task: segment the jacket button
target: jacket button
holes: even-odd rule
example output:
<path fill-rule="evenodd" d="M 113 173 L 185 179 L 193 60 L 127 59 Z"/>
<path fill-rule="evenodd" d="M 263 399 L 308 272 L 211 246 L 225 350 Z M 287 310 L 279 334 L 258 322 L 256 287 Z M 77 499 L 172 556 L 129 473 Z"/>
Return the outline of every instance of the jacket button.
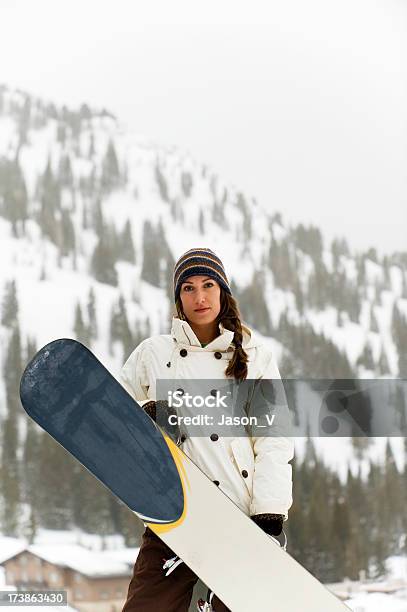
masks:
<path fill-rule="evenodd" d="M 217 393 L 218 393 L 216 389 L 214 389 L 210 391 L 210 393 L 213 397 L 217 397 Z"/>
<path fill-rule="evenodd" d="M 221 359 L 222 357 L 222 356 L 221 352 L 217 351 L 214 354 L 215 358 L 217 359 Z"/>
<path fill-rule="evenodd" d="M 184 433 L 182 436 L 181 434 L 180 441 L 181 443 L 185 442 L 186 438 L 186 436 Z"/>
<path fill-rule="evenodd" d="M 186 357 L 187 355 L 187 351 L 186 349 L 182 349 L 180 350 L 180 354 L 182 357 Z"/>
<path fill-rule="evenodd" d="M 241 473 L 244 478 L 247 478 L 248 476 L 248 471 L 244 469 Z"/>
<path fill-rule="evenodd" d="M 214 480 L 213 483 L 217 486 L 221 485 L 219 484 L 221 483 L 217 480 Z"/>
<path fill-rule="evenodd" d="M 218 434 L 214 433 L 210 435 L 210 439 L 213 441 L 217 441 L 219 438 Z"/>

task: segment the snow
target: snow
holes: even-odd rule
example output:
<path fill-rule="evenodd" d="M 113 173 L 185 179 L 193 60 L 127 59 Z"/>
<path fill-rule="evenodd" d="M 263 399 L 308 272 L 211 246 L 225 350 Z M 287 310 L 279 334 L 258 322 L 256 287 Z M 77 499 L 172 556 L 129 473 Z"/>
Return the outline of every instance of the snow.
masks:
<path fill-rule="evenodd" d="M 60 268 L 57 263 L 57 249 L 48 241 L 43 239 L 36 223 L 32 219 L 26 223 L 27 238 L 12 238 L 10 224 L 0 218 L 0 291 L 11 278 L 16 279 L 20 310 L 19 317 L 23 338 L 34 337 L 39 347 L 58 337 L 73 337 L 74 307 L 79 301 L 85 313 L 90 287 L 94 289 L 96 297 L 97 321 L 101 335 L 92 347 L 114 375 L 118 375 L 124 356 L 117 350 L 112 356 L 107 352 L 110 312 L 120 293 L 124 295 L 130 323 L 149 321 L 152 334 L 168 332 L 169 308 L 164 291 L 141 281 L 142 247 L 142 232 L 145 219 L 155 223 L 161 219 L 171 251 L 175 256 L 198 244 L 212 248 L 221 257 L 230 276 L 242 287 L 250 283 L 263 255 L 267 254 L 271 236 L 269 212 L 259 203 L 252 218 L 253 232 L 256 238 L 243 248 L 242 234 L 244 218 L 235 205 L 238 188 L 225 183 L 210 167 L 203 176 L 203 166 L 188 154 L 175 148 L 161 147 L 146 137 L 126 130 L 111 117 L 92 117 L 82 132 L 79 156 L 69 132 L 63 150 L 56 138 L 57 122 L 51 119 L 42 129 L 30 130 L 28 144 L 22 147 L 19 158 L 32 199 L 38 178 L 44 171 L 49 157 L 56 172 L 62 152 L 70 155 L 75 186 L 82 176 L 88 176 L 94 164 L 98 174 L 110 139 L 114 142 L 120 165 L 127 164 L 128 184 L 102 201 L 103 212 L 119 231 L 130 219 L 136 254 L 136 265 L 119 262 L 116 267 L 119 280 L 119 289 L 95 281 L 89 274 L 89 258 L 97 240 L 92 230 L 79 232 L 83 205 L 82 195 L 76 191 L 76 211 L 72 216 L 80 236 L 77 271 L 73 270 L 71 260 L 65 257 Z M 383 344 L 393 376 L 397 374 L 397 354 L 390 330 L 392 306 L 402 287 L 401 268 L 393 265 L 390 270 L 395 293 L 383 291 L 381 305 L 374 307 L 381 335 L 367 332 L 368 302 L 363 304 L 361 325 L 346 320 L 342 327 L 337 327 L 337 310 L 331 306 L 320 312 L 305 310 L 304 317 L 316 330 L 332 340 L 355 364 L 368 338 L 377 357 Z M 266 274 L 265 294 L 273 324 L 277 326 L 281 313 L 287 313 L 293 324 L 299 320 L 293 293 L 275 287 L 272 274 Z M 351 459 L 352 452 L 347 443 L 340 440 L 317 440 L 324 457 L 335 465 L 347 466 Z M 178 201 L 185 218 L 185 225 L 172 219 L 169 204 L 161 200 L 154 176 L 154 170 L 157 160 L 165 173 L 170 197 Z M 224 230 L 212 221 L 211 212 L 214 196 L 221 202 L 226 189 L 225 215 L 231 230 Z M 15 144 L 16 126 L 13 119 L 4 114 L 0 119 L 0 143 L 11 143 L 11 150 Z M 315 265 L 309 256 L 297 250 L 301 281 L 305 284 Z M 193 181 L 193 197 L 187 199 L 182 192 L 180 178 L 183 171 L 190 171 Z M 367 259 L 366 266 L 368 280 L 373 285 L 382 275 L 382 267 Z M 355 279 L 356 269 L 354 259 L 347 256 L 340 259 L 349 280 Z M 287 228 L 275 219 L 272 224 L 272 233 L 277 240 L 287 239 Z M 274 350 L 277 360 L 281 360 L 283 347 L 273 338 L 263 338 Z M 204 211 L 206 228 L 204 237 L 198 232 L 199 211 Z M 93 134 L 95 154 L 91 161 L 88 157 L 91 132 Z M 327 249 L 322 253 L 327 266 L 333 264 Z M 399 299 L 400 308 L 407 312 L 407 300 Z M 245 194 L 247 203 L 252 206 L 252 200 Z M 38 280 L 45 269 L 45 280 Z M 337 459 L 340 448 L 342 460 Z M 16 99 L 25 99 L 16 93 Z"/>
<path fill-rule="evenodd" d="M 27 547 L 28 551 L 53 564 L 68 567 L 74 570 L 90 577 L 116 576 L 128 575 L 129 571 L 128 564 L 118 557 L 117 552 L 114 559 L 110 557 L 109 551 L 90 551 L 80 546 L 74 544 L 58 545 L 53 544 L 48 546 L 43 544 L 41 545 L 32 545 Z"/>
<path fill-rule="evenodd" d="M 347 474 L 349 468 L 355 477 L 360 471 L 363 479 L 368 475 L 370 463 L 379 464 L 383 464 L 385 457 L 385 453 L 387 437 L 374 437 L 370 439 L 371 443 L 369 447 L 364 451 L 362 459 L 358 459 L 355 455 L 352 445 L 351 439 L 347 437 L 312 437 L 316 450 L 317 457 L 332 469 L 337 472 L 342 482 L 345 482 Z M 403 454 L 404 456 L 403 438 L 391 437 L 389 440 L 398 470 L 402 470 L 404 466 Z M 296 458 L 300 461 L 304 458 L 306 439 L 305 437 L 294 437 L 295 451 Z"/>
<path fill-rule="evenodd" d="M 407 556 L 404 557 L 396 555 L 388 558 L 386 562 L 386 568 L 388 572 L 390 577 L 394 580 L 407 580 Z"/>
<path fill-rule="evenodd" d="M 24 540 L 0 535 L 0 563 L 26 550 L 51 563 L 69 567 L 74 570 L 92 577 L 112 576 L 117 575 L 129 575 L 129 568 L 133 566 L 140 548 L 128 548 L 124 547 L 123 537 L 119 535 L 101 536 L 83 533 L 78 530 L 70 532 L 40 529 L 34 543 L 30 545 Z M 0 582 L 0 587 L 5 585 Z"/>
<path fill-rule="evenodd" d="M 391 285 L 394 290 L 398 296 L 402 296 L 403 280 L 403 271 L 401 267 L 397 266 L 390 266 L 390 273 Z"/>
<path fill-rule="evenodd" d="M 407 591 L 403 591 L 400 595 L 391 595 L 376 593 L 362 593 L 355 596 L 345 602 L 353 612 L 407 612 Z"/>
<path fill-rule="evenodd" d="M 21 552 L 25 549 L 26 545 L 25 542 L 19 539 L 5 536 L 0 536 L 0 563 L 3 563 L 7 559 Z"/>
<path fill-rule="evenodd" d="M 10 145 L 15 139 L 15 124 L 11 117 L 3 116 L 0 119 L 0 156 L 9 157 L 10 151 Z"/>
<path fill-rule="evenodd" d="M 27 544 L 24 540 L 3 536 L 0 535 L 0 563 L 2 563 L 6 560 L 21 552 L 27 548 Z M 50 612 L 76 612 L 76 609 L 68 605 L 64 606 L 35 606 L 35 609 L 39 611 Z M 15 586 L 6 584 L 5 579 L 5 571 L 3 567 L 0 567 L 0 591 L 13 591 L 17 590 Z M 7 612 L 14 612 L 17 606 L 5 606 L 1 605 L 1 610 Z M 20 609 L 25 610 L 32 609 L 32 606 L 18 606 Z"/>
<path fill-rule="evenodd" d="M 383 272 L 381 266 L 371 260 L 367 258 L 365 261 L 365 266 L 366 276 L 369 282 L 374 285 L 378 280 L 379 282 L 383 280 Z"/>
<path fill-rule="evenodd" d="M 81 231 L 77 271 L 72 270 L 70 259 L 63 259 L 62 267 L 58 267 L 56 248 L 42 237 L 37 225 L 32 219 L 26 223 L 27 238 L 12 238 L 10 224 L 0 217 L 0 293 L 7 282 L 15 277 L 19 303 L 19 318 L 23 339 L 34 337 L 39 347 L 58 337 L 73 337 L 74 309 L 78 300 L 85 311 L 90 287 L 94 289 L 96 300 L 96 315 L 100 336 L 91 348 L 116 377 L 124 360 L 119 350 L 110 355 L 107 349 L 110 312 L 120 293 L 125 297 L 130 324 L 149 320 L 152 334 L 168 333 L 169 308 L 164 291 L 141 280 L 142 234 L 145 219 L 155 224 L 161 219 L 171 251 L 176 256 L 196 245 L 208 246 L 220 256 L 228 273 L 241 288 L 249 284 L 264 255 L 268 253 L 270 238 L 270 212 L 259 203 L 252 218 L 253 240 L 245 246 L 242 239 L 244 217 L 235 205 L 238 188 L 224 183 L 209 166 L 204 177 L 202 165 L 185 152 L 161 147 L 145 136 L 125 130 L 112 117 L 92 117 L 82 136 L 78 156 L 69 134 L 64 149 L 56 140 L 57 122 L 51 119 L 44 128 L 29 131 L 28 144 L 22 147 L 19 158 L 31 200 L 34 196 L 38 178 L 43 173 L 50 157 L 54 171 L 58 169 L 61 153 L 70 155 L 75 185 L 95 167 L 98 174 L 110 139 L 114 142 L 120 166 L 127 166 L 128 184 L 102 201 L 103 212 L 120 232 L 129 218 L 136 252 L 136 266 L 121 261 L 117 265 L 119 289 L 97 282 L 88 273 L 89 258 L 97 238 L 91 230 Z M 337 327 L 337 309 L 331 306 L 320 312 L 306 310 L 303 317 L 347 354 L 351 363 L 355 364 L 367 340 L 371 342 L 376 359 L 383 344 L 393 377 L 397 375 L 397 352 L 391 334 L 391 316 L 395 299 L 407 317 L 407 300 L 400 297 L 402 289 L 402 270 L 397 266 L 390 266 L 392 291 L 382 291 L 380 305 L 374 305 L 380 334 L 368 331 L 370 302 L 363 302 L 360 325 L 345 319 L 342 327 Z M 108 567 L 115 571 L 134 562 L 138 549 L 124 549 L 120 541 L 105 539 L 106 550 L 100 551 L 101 539 L 87 534 L 40 531 L 33 549 L 55 561 L 61 560 L 86 573 L 91 568 L 101 573 Z M 318 455 L 344 479 L 349 467 L 355 475 L 359 468 L 366 474 L 369 460 L 383 463 L 386 439 L 375 437 L 361 462 L 356 458 L 349 438 L 320 438 L 315 438 Z M 293 293 L 275 287 L 273 275 L 267 270 L 265 294 L 273 324 L 277 325 L 281 315 L 286 312 L 292 322 L 299 321 Z M 352 600 L 352 609 L 367 612 L 382 610 L 407 611 L 407 600 L 400 594 L 392 596 L 381 593 L 358 593 Z M 0 155 L 13 160 L 17 143 L 17 130 L 13 119 L 4 115 L 0 117 Z M 162 202 L 154 177 L 154 170 L 157 158 L 165 171 L 169 195 L 183 213 L 186 223 L 172 220 L 170 203 Z M 228 193 L 224 214 L 230 229 L 226 230 L 213 223 L 211 214 L 214 196 L 221 202 L 226 188 Z M 383 268 L 369 259 L 365 261 L 368 290 L 373 301 L 375 283 L 383 280 Z M 300 277 L 304 290 L 315 265 L 309 256 L 297 250 Z M 21 550 L 21 540 L 0 538 L 0 561 Z M 391 574 L 406 578 L 406 560 L 395 556 L 388 561 Z M 186 199 L 179 186 L 182 171 L 190 171 L 193 182 L 192 196 Z M 353 258 L 344 255 L 340 260 L 348 280 L 356 280 L 356 266 Z M 275 220 L 272 224 L 272 234 L 278 242 L 287 239 L 287 227 Z M 391 442 L 398 468 L 403 465 L 402 439 L 392 438 Z M 82 216 L 83 197 L 76 191 L 76 212 L 72 216 L 78 232 Z M 275 353 L 277 363 L 281 360 L 284 347 L 273 338 L 262 337 Z M 304 454 L 305 438 L 296 437 L 296 455 L 300 459 Z M 205 219 L 205 235 L 200 235 L 198 221 L 201 210 Z M 95 154 L 91 161 L 88 156 L 91 132 L 94 137 Z M 325 249 L 322 257 L 330 269 L 332 265 L 330 253 Z M 3 346 L 9 332 L 0 326 L 0 339 Z M 4 385 L 0 382 L 0 401 L 4 406 Z M 43 268 L 47 274 L 45 280 L 39 281 Z M 69 195 L 64 192 L 64 202 L 69 205 Z M 13 99 L 25 100 L 19 93 Z"/>
<path fill-rule="evenodd" d="M 120 535 L 103 537 L 96 535 L 83 533 L 78 530 L 70 532 L 40 529 L 33 546 L 28 546 L 25 541 L 0 535 L 0 563 L 27 548 L 32 552 L 53 563 L 59 563 L 90 576 L 99 576 L 125 573 L 130 576 L 130 571 L 137 557 L 139 548 L 123 548 L 123 539 Z M 370 581 L 354 583 L 345 582 L 328 586 L 334 592 L 348 593 L 352 589 L 352 596 L 345 600 L 346 605 L 354 612 L 407 612 L 407 557 L 393 556 L 387 560 L 388 575 L 384 581 L 374 583 Z M 6 585 L 4 573 L 0 567 L 0 590 L 15 590 L 14 585 Z M 75 611 L 71 606 L 60 607 L 44 607 L 45 610 Z M 394 585 L 395 593 L 373 592 L 368 591 L 391 590 Z M 12 607 L 1 607 L 6 611 Z M 35 609 L 42 610 L 41 606 Z"/>

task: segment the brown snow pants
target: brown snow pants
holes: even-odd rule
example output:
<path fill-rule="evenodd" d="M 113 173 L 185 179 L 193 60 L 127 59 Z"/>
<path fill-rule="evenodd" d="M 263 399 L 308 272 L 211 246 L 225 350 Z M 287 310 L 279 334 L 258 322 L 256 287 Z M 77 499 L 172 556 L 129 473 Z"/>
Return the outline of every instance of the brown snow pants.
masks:
<path fill-rule="evenodd" d="M 129 585 L 127 597 L 122 612 L 187 612 L 191 601 L 193 588 L 198 578 L 185 563 L 180 564 L 169 576 L 165 576 L 165 572 L 162 567 L 164 562 L 174 556 L 174 552 L 147 527 L 143 535 L 141 547 L 134 567 L 133 576 Z M 214 612 L 231 612 L 215 595 L 212 601 Z"/>

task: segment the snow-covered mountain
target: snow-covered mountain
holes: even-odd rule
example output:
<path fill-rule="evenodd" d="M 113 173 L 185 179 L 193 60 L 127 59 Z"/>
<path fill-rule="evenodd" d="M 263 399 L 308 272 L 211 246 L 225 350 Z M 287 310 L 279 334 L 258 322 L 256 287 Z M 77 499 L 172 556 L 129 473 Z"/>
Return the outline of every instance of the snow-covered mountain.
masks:
<path fill-rule="evenodd" d="M 175 149 L 167 150 L 134 134 L 123 131 L 115 118 L 106 111 L 94 112 L 84 105 L 79 111 L 60 109 L 22 93 L 1 88 L 0 93 L 0 174 L 1 287 L 15 278 L 20 310 L 19 319 L 23 336 L 32 335 L 39 345 L 61 333 L 74 333 L 72 315 L 78 301 L 84 305 L 90 286 L 95 290 L 101 347 L 107 344 L 107 317 L 119 292 L 123 295 L 131 324 L 149 321 L 152 334 L 166 330 L 170 305 L 164 290 L 171 279 L 172 270 L 164 265 L 192 246 L 204 243 L 219 252 L 239 295 L 259 281 L 267 311 L 259 322 L 264 332 L 277 330 L 283 314 L 292 325 L 309 324 L 314 332 L 332 341 L 358 375 L 373 373 L 396 376 L 399 372 L 398 348 L 392 333 L 392 314 L 394 305 L 402 315 L 407 316 L 407 254 L 393 254 L 380 262 L 373 248 L 367 253 L 352 253 L 343 238 L 328 246 L 317 228 L 287 227 L 277 212 L 278 202 L 266 209 L 234 186 L 227 185 L 210 169 Z M 103 224 L 116 243 L 123 236 L 128 222 L 135 256 L 120 253 L 117 245 L 110 244 L 118 281 L 100 282 L 91 264 Z M 145 259 L 149 252 L 162 269 L 147 271 Z M 371 354 L 371 367 L 358 363 L 367 344 Z M 252 317 L 250 308 L 241 307 L 248 322 Z M 275 347 L 281 359 L 284 346 L 276 342 Z"/>
<path fill-rule="evenodd" d="M 328 246 L 317 227 L 287 226 L 278 210 L 278 202 L 262 205 L 233 185 L 227 185 L 213 170 L 176 149 L 166 149 L 138 135 L 123 130 L 117 119 L 105 110 L 95 111 L 85 105 L 74 111 L 41 101 L 23 92 L 0 87 L 0 289 L 3 294 L 3 312 L 0 333 L 3 358 L 14 324 L 18 319 L 22 342 L 38 347 L 60 336 L 82 336 L 116 374 L 133 345 L 150 333 L 168 333 L 172 304 L 172 265 L 181 253 L 195 245 L 205 245 L 217 251 L 225 264 L 245 320 L 262 334 L 275 350 L 283 377 L 388 376 L 406 375 L 407 279 L 407 253 L 394 253 L 380 260 L 373 247 L 366 253 L 355 253 L 341 236 Z M 12 301 L 11 315 L 4 312 Z"/>
<path fill-rule="evenodd" d="M 19 373 L 35 349 L 58 337 L 77 337 L 90 346 L 115 376 L 132 349 L 146 336 L 168 332 L 173 309 L 172 275 L 174 262 L 187 249 L 200 245 L 212 248 L 223 260 L 244 320 L 258 331 L 274 350 L 283 378 L 407 377 L 407 253 L 392 253 L 380 259 L 373 247 L 367 252 L 354 252 L 343 236 L 327 245 L 318 227 L 288 226 L 279 210 L 279 203 L 260 203 L 234 185 L 226 184 L 214 170 L 175 148 L 168 149 L 123 129 L 118 120 L 106 110 L 60 108 L 22 92 L 4 88 L 0 86 L 0 292 L 2 296 L 0 328 L 2 375 L 0 381 L 1 461 L 9 467 L 0 472 L 0 489 L 13 500 L 5 515 L 13 516 L 20 501 L 12 486 L 19 461 L 27 464 L 28 423 L 16 405 Z M 367 477 L 371 461 L 392 461 L 384 438 L 375 440 L 359 457 L 349 439 L 331 439 L 317 441 L 317 451 L 344 479 L 349 465 Z M 391 440 L 399 469 L 404 466 L 404 447 L 400 439 Z M 23 497 L 31 503 L 30 474 L 26 469 Z M 302 459 L 309 447 L 298 439 L 298 457 Z M 328 478 L 332 491 L 325 495 L 334 501 L 338 485 Z M 308 548 L 297 548 L 306 558 Z M 7 528 L 13 534 L 13 519 Z M 332 500 L 332 513 L 338 510 Z"/>

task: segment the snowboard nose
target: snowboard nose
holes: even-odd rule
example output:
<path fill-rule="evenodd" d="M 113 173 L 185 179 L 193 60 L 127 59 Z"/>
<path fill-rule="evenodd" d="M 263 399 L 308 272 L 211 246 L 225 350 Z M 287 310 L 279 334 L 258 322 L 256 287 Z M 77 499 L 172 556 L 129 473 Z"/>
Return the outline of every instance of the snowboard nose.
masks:
<path fill-rule="evenodd" d="M 184 498 L 182 484 L 178 470 L 168 446 L 160 431 L 122 386 L 85 346 L 73 339 L 58 339 L 44 346 L 28 364 L 21 379 L 20 394 L 22 405 L 31 418 L 35 421 L 126 504 L 142 518 L 154 523 L 173 523 L 181 518 L 184 508 Z"/>

